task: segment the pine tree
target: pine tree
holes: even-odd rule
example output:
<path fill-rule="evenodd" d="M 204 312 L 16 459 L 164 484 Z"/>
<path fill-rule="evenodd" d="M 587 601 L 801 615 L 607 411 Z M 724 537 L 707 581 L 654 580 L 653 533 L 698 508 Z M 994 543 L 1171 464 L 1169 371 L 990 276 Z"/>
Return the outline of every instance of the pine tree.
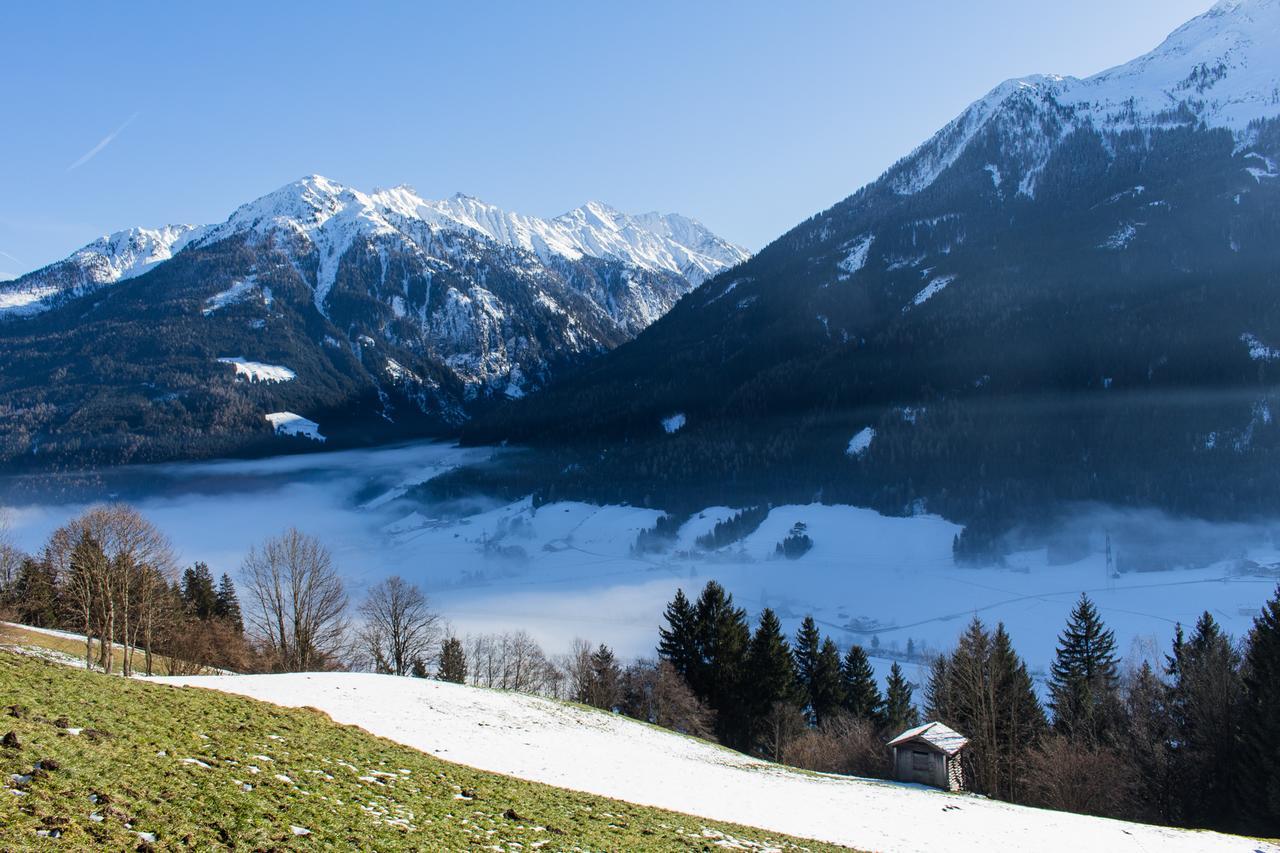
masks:
<path fill-rule="evenodd" d="M 685 596 L 682 589 L 678 589 L 674 598 L 667 606 L 664 615 L 667 625 L 659 628 L 660 641 L 658 648 L 659 658 L 670 663 L 677 673 L 692 683 L 702 661 L 700 656 L 697 616 L 693 607 Z"/>
<path fill-rule="evenodd" d="M 835 711 L 844 705 L 844 687 L 840 654 L 835 642 L 828 636 L 823 642 L 819 650 L 810 687 L 809 702 L 813 725 L 820 724 Z"/>
<path fill-rule="evenodd" d="M 752 701 L 757 709 L 768 709 L 776 702 L 798 704 L 799 694 L 791 649 L 782 631 L 780 621 L 771 609 L 765 608 L 761 614 L 756 631 L 751 639 L 747 661 Z"/>
<path fill-rule="evenodd" d="M 775 760 L 782 760 L 787 743 L 793 734 L 793 720 L 798 714 L 801 695 L 796 680 L 793 656 L 776 614 L 767 607 L 762 612 L 755 632 L 751 639 L 747 660 L 748 686 L 747 700 L 755 742 L 761 751 Z M 803 727 L 803 719 L 797 724 Z"/>
<path fill-rule="evenodd" d="M 817 713 L 814 707 L 814 678 L 821 646 L 821 636 L 812 616 L 806 616 L 796 634 L 794 652 L 796 680 L 801 691 L 810 721 L 816 723 Z"/>
<path fill-rule="evenodd" d="M 750 692 L 752 688 L 748 683 L 747 659 L 751 636 L 745 611 L 735 606 L 731 595 L 717 582 L 709 580 L 695 606 L 695 627 L 697 662 L 687 679 L 696 696 L 716 712 L 716 733 L 721 742 L 733 748 L 749 750 L 752 737 L 752 724 Z"/>
<path fill-rule="evenodd" d="M 1169 706 L 1170 690 L 1148 663 L 1144 662 L 1141 668 L 1129 679 L 1124 698 L 1124 737 L 1120 739 L 1120 748 L 1128 766 L 1132 768 L 1140 782 L 1134 793 L 1136 812 L 1133 817 L 1149 822 L 1172 823 L 1176 818 L 1176 785 L 1172 770 L 1172 744 L 1174 736 Z"/>
<path fill-rule="evenodd" d="M 1232 828 L 1236 799 L 1232 781 L 1236 776 L 1237 746 L 1244 699 L 1244 686 L 1241 679 L 1239 654 L 1209 613 L 1205 612 L 1200 618 L 1190 639 L 1183 642 L 1179 631 L 1169 669 L 1172 680 L 1170 695 L 1170 715 L 1174 733 L 1173 771 L 1180 796 L 1176 819 L 1185 825 L 1224 829 Z"/>
<path fill-rule="evenodd" d="M 1236 794 L 1245 828 L 1251 833 L 1271 837 L 1280 835 L 1280 587 L 1264 607 L 1254 622 L 1249 638 L 1243 669 L 1243 680 L 1245 691 L 1241 743 L 1241 766 Z"/>
<path fill-rule="evenodd" d="M 995 735 L 998 767 L 997 790 L 999 796 L 1014 801 L 1018 799 L 1029 750 L 1037 744 L 1048 726 L 1025 662 L 1018 656 L 1003 624 L 999 624 L 992 640 L 990 669 L 994 688 Z"/>
<path fill-rule="evenodd" d="M 198 562 L 184 571 L 182 587 L 182 598 L 187 611 L 197 618 L 204 620 L 216 616 L 217 597 L 211 572 L 208 566 L 202 562 Z"/>
<path fill-rule="evenodd" d="M 1070 738 L 1091 745 L 1112 741 L 1119 722 L 1119 678 L 1115 653 L 1116 645 L 1114 632 L 1105 628 L 1092 602 L 1083 594 L 1072 611 L 1065 631 L 1060 636 L 1055 660 L 1052 665 L 1049 689 L 1055 729 Z"/>
<path fill-rule="evenodd" d="M 949 697 L 950 683 L 949 667 L 950 659 L 947 655 L 940 654 L 931 659 L 929 676 L 925 686 L 925 715 L 929 720 L 946 722 L 954 719 L 951 702 Z"/>
<path fill-rule="evenodd" d="M 460 640 L 452 636 L 445 639 L 441 647 L 437 677 L 443 681 L 461 684 L 466 683 L 467 667 L 466 658 L 463 646 Z"/>
<path fill-rule="evenodd" d="M 217 590 L 214 611 L 216 616 L 224 620 L 234 628 L 237 633 L 243 633 L 243 619 L 237 594 L 233 583 L 228 574 L 224 573 L 221 577 Z"/>
<path fill-rule="evenodd" d="M 621 670 L 612 651 L 607 645 L 601 644 L 596 651 L 592 653 L 589 660 L 591 676 L 591 681 L 587 697 L 587 704 L 606 710 L 614 710 L 620 701 Z"/>
<path fill-rule="evenodd" d="M 851 645 L 843 661 L 842 673 L 844 708 L 856 718 L 879 722 L 883 701 L 877 685 L 873 669 L 865 652 L 860 645 Z"/>
<path fill-rule="evenodd" d="M 51 628 L 58 624 L 58 593 L 56 573 L 47 560 L 36 560 L 27 556 L 20 565 L 13 590 L 14 604 L 19 622 L 37 627 Z"/>
<path fill-rule="evenodd" d="M 905 730 L 919 724 L 918 712 L 912 701 L 913 688 L 904 675 L 898 663 L 894 661 L 888 677 L 884 715 L 885 727 L 890 734 L 895 736 Z"/>

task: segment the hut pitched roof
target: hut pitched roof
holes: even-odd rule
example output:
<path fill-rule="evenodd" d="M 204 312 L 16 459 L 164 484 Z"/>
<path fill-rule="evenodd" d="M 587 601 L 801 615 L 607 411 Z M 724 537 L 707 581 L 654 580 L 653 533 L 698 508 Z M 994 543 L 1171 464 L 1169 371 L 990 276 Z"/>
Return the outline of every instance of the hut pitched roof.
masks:
<path fill-rule="evenodd" d="M 937 721 L 931 722 L 906 730 L 889 742 L 888 746 L 896 746 L 915 740 L 920 740 L 950 756 L 955 755 L 969 743 L 968 739 L 954 730 Z"/>

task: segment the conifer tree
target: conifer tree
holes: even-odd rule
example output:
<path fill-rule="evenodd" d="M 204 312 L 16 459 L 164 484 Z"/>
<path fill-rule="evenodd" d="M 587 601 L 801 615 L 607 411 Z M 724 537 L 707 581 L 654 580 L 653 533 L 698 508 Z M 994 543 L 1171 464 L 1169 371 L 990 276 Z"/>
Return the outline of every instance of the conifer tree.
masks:
<path fill-rule="evenodd" d="M 618 704 L 621 698 L 620 693 L 621 671 L 611 650 L 607 645 L 601 644 L 596 651 L 591 654 L 589 661 L 591 676 L 586 703 L 605 710 L 613 710 Z"/>
<path fill-rule="evenodd" d="M 1222 829 L 1232 828 L 1236 797 L 1231 780 L 1236 776 L 1237 747 L 1244 697 L 1238 652 L 1210 614 L 1206 611 L 1198 621 L 1191 637 L 1183 642 L 1179 630 L 1169 668 L 1172 679 L 1169 709 L 1174 736 L 1173 771 L 1180 796 L 1175 818 L 1186 825 Z"/>
<path fill-rule="evenodd" d="M 990 669 L 994 687 L 995 743 L 998 766 L 996 792 L 1003 798 L 1016 801 L 1019 797 L 1029 750 L 1037 744 L 1047 728 L 1047 723 L 1026 664 L 1015 651 L 1011 640 L 1003 624 L 999 624 L 992 639 Z"/>
<path fill-rule="evenodd" d="M 420 658 L 415 658 L 412 665 L 411 672 L 411 676 L 415 678 L 427 678 L 428 676 L 427 664 Z"/>
<path fill-rule="evenodd" d="M 1244 695 L 1244 711 L 1242 715 L 1241 766 L 1236 794 L 1245 828 L 1251 833 L 1271 837 L 1280 835 L 1280 587 L 1268 602 L 1254 622 L 1248 641 L 1243 670 Z"/>
<path fill-rule="evenodd" d="M 877 685 L 873 669 L 865 652 L 860 645 L 851 645 L 843 661 L 842 673 L 844 708 L 856 718 L 879 722 L 883 701 Z"/>
<path fill-rule="evenodd" d="M 885 726 L 889 733 L 895 736 L 905 730 L 919 724 L 918 713 L 912 701 L 913 689 L 905 677 L 899 664 L 895 661 L 892 665 L 888 676 L 884 714 Z"/>
<path fill-rule="evenodd" d="M 814 677 L 821 645 L 821 636 L 812 616 L 806 616 L 796 634 L 794 650 L 796 680 L 803 695 L 803 699 L 811 722 L 816 722 L 817 713 L 814 707 Z"/>
<path fill-rule="evenodd" d="M 184 571 L 182 586 L 182 597 L 187 611 L 197 618 L 204 620 L 216 616 L 217 598 L 211 571 L 206 563 L 198 562 Z"/>
<path fill-rule="evenodd" d="M 692 684 L 701 663 L 697 619 L 695 611 L 682 590 L 678 589 L 673 600 L 668 604 L 663 615 L 667 626 L 659 628 L 660 641 L 658 648 L 658 656 L 672 665 L 676 672 Z"/>
<path fill-rule="evenodd" d="M 823 642 L 819 650 L 810 687 L 809 702 L 813 725 L 819 725 L 836 710 L 844 705 L 844 689 L 841 660 L 838 648 L 833 640 L 828 637 Z"/>
<path fill-rule="evenodd" d="M 789 743 L 805 725 L 800 713 L 801 692 L 797 685 L 792 651 L 782 631 L 780 621 L 771 609 L 767 608 L 762 611 L 756 630 L 751 639 L 747 662 L 746 700 L 751 718 L 753 747 L 776 761 L 783 761 Z"/>
<path fill-rule="evenodd" d="M 1071 613 L 1066 629 L 1060 636 L 1049 684 L 1050 702 L 1056 731 L 1068 737 L 1091 745 L 1111 741 L 1119 721 L 1119 677 L 1115 653 L 1116 645 L 1114 632 L 1105 628 L 1092 602 L 1083 593 Z"/>
<path fill-rule="evenodd" d="M 467 666 L 465 652 L 461 642 L 457 637 L 451 636 L 442 641 L 437 677 L 442 681 L 462 684 L 466 682 Z"/>
<path fill-rule="evenodd" d="M 731 595 L 717 582 L 709 580 L 695 606 L 694 615 L 697 659 L 688 676 L 689 683 L 695 694 L 716 712 L 716 734 L 724 745 L 740 749 L 749 749 L 752 735 L 751 709 L 747 681 L 747 659 L 751 636 L 745 611 L 735 606 Z"/>
<path fill-rule="evenodd" d="M 224 573 L 220 578 L 215 601 L 215 615 L 226 621 L 239 633 L 243 633 L 243 619 L 237 594 L 233 583 L 228 574 Z"/>
<path fill-rule="evenodd" d="M 757 628 L 751 640 L 747 663 L 750 686 L 750 700 L 758 716 L 763 716 L 775 703 L 798 704 L 799 694 L 791 649 L 782 631 L 780 621 L 771 609 L 765 608 L 761 614 Z"/>
<path fill-rule="evenodd" d="M 1177 813 L 1174 803 L 1177 793 L 1172 768 L 1173 729 L 1168 706 L 1170 691 L 1149 663 L 1145 663 L 1129 678 L 1124 697 L 1124 736 L 1119 741 L 1122 756 L 1140 781 L 1134 792 L 1135 818 L 1150 822 L 1173 823 Z"/>
<path fill-rule="evenodd" d="M 51 628 L 57 626 L 58 614 L 58 594 L 56 572 L 47 560 L 38 560 L 29 557 L 22 559 L 13 588 L 13 599 L 19 622 L 37 627 Z"/>
<path fill-rule="evenodd" d="M 925 715 L 928 720 L 945 722 L 954 719 L 952 713 L 952 704 L 949 699 L 950 679 L 948 669 L 950 657 L 944 654 L 940 654 L 931 659 L 929 675 L 925 687 Z"/>

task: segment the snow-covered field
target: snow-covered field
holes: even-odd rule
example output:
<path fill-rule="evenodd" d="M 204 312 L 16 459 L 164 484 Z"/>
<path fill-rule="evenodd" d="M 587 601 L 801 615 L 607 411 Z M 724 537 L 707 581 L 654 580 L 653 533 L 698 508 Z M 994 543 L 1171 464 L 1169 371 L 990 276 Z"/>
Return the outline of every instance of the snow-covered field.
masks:
<path fill-rule="evenodd" d="M 233 366 L 238 379 L 242 377 L 251 382 L 284 382 L 291 381 L 296 378 L 296 373 L 291 369 L 285 366 L 247 360 L 241 357 L 223 357 L 216 360 L 221 363 Z"/>
<path fill-rule="evenodd" d="M 528 696 L 432 681 L 368 674 L 322 673 L 250 676 L 158 678 L 160 682 L 212 688 L 293 707 L 310 706 L 324 711 L 335 719 L 448 760 L 517 777 L 677 811 L 870 850 L 919 851 L 953 850 L 1118 851 L 1280 851 L 1273 845 L 1211 833 L 1174 830 L 1009 805 L 973 796 L 945 794 L 918 786 L 797 772 L 614 715 Z"/>
<path fill-rule="evenodd" d="M 918 664 L 929 651 L 948 648 L 974 613 L 992 624 L 1003 620 L 1034 672 L 1046 668 L 1069 609 L 1081 592 L 1087 590 L 1118 637 L 1122 654 L 1149 659 L 1167 648 L 1176 621 L 1188 625 L 1206 608 L 1236 637 L 1246 633 L 1257 610 L 1276 588 L 1277 528 L 1171 522 L 1153 514 L 1110 515 L 1080 522 L 1090 537 L 1087 548 L 1064 557 L 1043 547 L 1014 554 L 1003 567 L 959 568 L 951 561 L 952 538 L 960 528 L 936 516 L 894 518 L 851 506 L 788 506 L 775 508 L 759 530 L 738 544 L 715 554 L 697 553 L 693 540 L 735 511 L 728 507 L 710 507 L 689 520 L 666 553 L 632 555 L 636 534 L 658 518 L 656 510 L 562 502 L 534 509 L 528 500 L 502 505 L 491 503 L 464 517 L 445 507 L 415 505 L 401 499 L 407 487 L 466 461 L 487 458 L 493 451 L 426 444 L 253 460 L 138 468 L 118 490 L 172 537 L 183 562 L 205 560 L 216 573 L 235 573 L 247 548 L 293 524 L 318 536 L 331 547 L 355 601 L 370 583 L 394 573 L 420 583 L 458 633 L 527 629 L 552 653 L 565 651 L 575 636 L 611 644 L 623 657 L 652 654 L 663 607 L 679 587 L 695 595 L 710 578 L 723 582 L 753 617 L 765 606 L 775 608 L 789 632 L 809 613 L 841 644 L 865 644 L 882 676 L 895 658 L 919 684 Z M 1150 529 L 1158 536 L 1213 541 L 1226 558 L 1202 568 L 1111 575 L 1106 571 L 1104 524 Z M 53 528 L 83 508 L 83 504 L 26 504 L 15 507 L 14 526 L 19 545 L 35 551 Z M 773 558 L 776 545 L 796 522 L 804 522 L 815 545 L 796 562 Z"/>

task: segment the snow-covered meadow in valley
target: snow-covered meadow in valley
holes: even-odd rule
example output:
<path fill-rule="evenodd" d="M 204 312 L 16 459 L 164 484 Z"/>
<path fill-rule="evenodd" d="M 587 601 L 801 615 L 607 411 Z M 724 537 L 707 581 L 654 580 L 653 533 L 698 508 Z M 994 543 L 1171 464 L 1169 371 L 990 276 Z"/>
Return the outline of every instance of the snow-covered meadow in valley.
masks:
<path fill-rule="evenodd" d="M 116 498 L 133 503 L 172 538 L 184 565 L 199 560 L 234 577 L 247 548 L 291 525 L 317 536 L 331 548 L 355 602 L 371 584 L 396 573 L 420 585 L 458 634 L 527 630 L 551 653 L 566 651 L 575 637 L 609 644 L 625 657 L 652 655 L 664 605 L 680 587 L 693 597 L 709 579 L 719 580 L 753 616 L 766 606 L 775 609 L 790 633 L 807 613 L 842 645 L 862 643 L 883 678 L 892 659 L 900 660 L 915 683 L 923 683 L 919 666 L 933 651 L 946 650 L 975 613 L 989 624 L 1004 622 L 1037 677 L 1044 673 L 1072 603 L 1087 591 L 1117 635 L 1122 656 L 1159 661 L 1178 621 L 1187 626 L 1206 609 L 1237 638 L 1246 632 L 1258 608 L 1276 587 L 1280 552 L 1273 527 L 1170 521 L 1154 513 L 1099 512 L 1076 519 L 1067 542 L 1016 552 L 1002 566 L 960 567 L 952 559 L 952 539 L 961 528 L 937 516 L 888 517 L 855 506 L 776 506 L 754 534 L 717 552 L 702 552 L 694 541 L 736 510 L 713 506 L 689 518 L 668 550 L 634 554 L 636 537 L 662 514 L 655 509 L 562 502 L 534 508 L 529 498 L 508 504 L 479 498 L 464 505 L 423 505 L 404 498 L 407 488 L 461 464 L 487 459 L 496 451 L 421 442 L 404 446 L 248 460 L 155 466 L 111 472 L 97 500 Z M 1198 555 L 1199 567 L 1108 573 L 1105 549 L 1107 532 L 1144 531 L 1167 551 Z M 24 502 L 0 496 L 11 505 L 18 545 L 36 551 L 50 532 L 87 503 Z M 799 521 L 805 524 L 814 547 L 797 561 L 776 557 L 775 547 Z M 1124 552 L 1117 543 L 1112 556 L 1123 566 Z"/>
<path fill-rule="evenodd" d="M 918 851 L 959 850 L 1119 851 L 1124 850 L 1277 852 L 1275 845 L 1237 837 L 1150 826 L 1013 805 L 975 796 L 954 796 L 920 786 L 796 771 L 620 716 L 527 695 L 419 679 L 352 673 L 306 673 L 274 675 L 159 678 L 160 682 L 214 688 L 287 706 L 319 708 L 337 721 L 456 762 L 509 775 L 667 809 L 870 850 Z"/>

